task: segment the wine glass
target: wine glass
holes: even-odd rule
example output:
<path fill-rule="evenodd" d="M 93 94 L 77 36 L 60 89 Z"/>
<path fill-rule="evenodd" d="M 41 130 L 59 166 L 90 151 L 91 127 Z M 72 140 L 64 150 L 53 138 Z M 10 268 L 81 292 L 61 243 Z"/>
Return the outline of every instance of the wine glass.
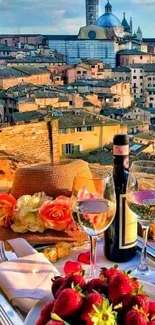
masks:
<path fill-rule="evenodd" d="M 116 207 L 115 188 L 112 174 L 108 173 L 101 169 L 93 169 L 89 170 L 84 170 L 76 174 L 73 185 L 71 203 L 72 215 L 75 222 L 78 226 L 81 229 L 88 235 L 90 239 L 91 253 L 90 278 L 94 278 L 96 275 L 96 248 L 98 236 L 101 234 L 109 227 L 113 220 L 115 215 Z"/>
<path fill-rule="evenodd" d="M 132 275 L 138 277 L 139 279 L 151 282 L 155 282 L 155 269 L 148 266 L 147 261 L 147 242 L 149 226 L 155 221 L 155 162 L 151 161 L 142 161 L 133 162 L 131 167 L 127 184 L 127 191 L 126 195 L 127 203 L 132 212 L 134 213 L 142 227 L 143 237 L 143 244 L 140 261 L 139 265 L 134 269 L 133 267 Z"/>

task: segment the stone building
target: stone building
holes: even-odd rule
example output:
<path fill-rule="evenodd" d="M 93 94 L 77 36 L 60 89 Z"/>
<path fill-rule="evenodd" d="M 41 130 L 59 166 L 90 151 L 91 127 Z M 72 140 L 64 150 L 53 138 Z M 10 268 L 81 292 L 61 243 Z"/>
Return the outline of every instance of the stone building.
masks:
<path fill-rule="evenodd" d="M 124 49 L 126 50 L 121 50 L 117 52 L 117 66 L 125 66 L 133 64 L 144 64 L 151 63 L 152 57 L 151 53 L 145 52 L 140 51 L 142 50 L 132 49 Z"/>
<path fill-rule="evenodd" d="M 121 23 L 120 19 L 112 12 L 112 6 L 109 0 L 107 2 L 105 6 L 105 13 L 103 14 L 95 21 L 95 15 L 97 15 L 97 5 L 98 1 L 87 0 L 87 13 L 91 14 L 87 20 L 87 25 L 80 28 L 78 35 L 47 35 L 45 38 L 51 48 L 62 54 L 69 65 L 79 63 L 83 59 L 98 59 L 102 60 L 105 64 L 109 64 L 113 67 L 117 66 L 116 65 L 116 54 L 121 45 L 121 49 L 140 48 L 141 41 L 137 37 L 136 39 L 132 37 L 132 19 L 128 24 L 125 14 Z"/>
<path fill-rule="evenodd" d="M 0 141 L 1 149 L 5 148 L 6 151 L 9 147 L 9 135 L 13 134 L 14 142 L 12 148 L 13 151 L 17 151 L 21 153 L 32 155 L 37 158 L 39 153 L 42 149 L 40 159 L 49 160 L 49 149 L 50 145 L 48 135 L 47 123 L 54 123 L 54 133 L 56 136 L 51 140 L 58 143 L 58 151 L 56 154 L 58 161 L 63 156 L 71 156 L 84 151 L 101 148 L 106 144 L 111 143 L 115 134 L 120 133 L 127 133 L 127 129 L 126 125 L 114 120 L 111 120 L 107 118 L 79 110 L 75 110 L 77 111 L 63 112 L 60 114 L 59 118 L 47 116 L 47 112 L 45 115 L 38 112 L 15 113 L 15 125 L 12 127 L 7 127 L 2 129 Z M 59 123 L 55 123 L 57 119 Z M 32 123 L 34 119 L 35 123 Z"/>
<path fill-rule="evenodd" d="M 49 71 L 37 68 L 31 67 L 24 67 L 20 66 L 12 68 L 10 67 L 11 68 L 1 66 L 0 69 L 0 87 L 3 89 L 7 89 L 21 83 L 29 83 L 33 84 L 40 85 L 50 84 L 51 82 L 50 78 L 51 74 Z"/>
<path fill-rule="evenodd" d="M 130 84 L 129 82 L 125 82 L 119 81 L 112 79 L 96 80 L 98 79 L 89 79 L 91 80 L 86 80 L 84 81 L 80 80 L 66 86 L 66 89 L 73 89 L 77 91 L 78 93 L 83 94 L 88 94 L 95 93 L 102 102 L 102 105 L 105 105 L 110 107 L 121 108 L 130 107 L 132 102 L 132 98 L 130 90 Z"/>

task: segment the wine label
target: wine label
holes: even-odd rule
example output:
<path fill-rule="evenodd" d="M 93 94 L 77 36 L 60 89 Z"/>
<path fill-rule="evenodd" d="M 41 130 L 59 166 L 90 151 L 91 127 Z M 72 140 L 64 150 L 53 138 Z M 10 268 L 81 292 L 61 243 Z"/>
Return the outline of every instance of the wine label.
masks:
<path fill-rule="evenodd" d="M 113 154 L 118 156 L 122 156 L 129 155 L 129 145 L 125 145 L 121 146 L 117 145 L 114 145 L 113 148 Z"/>
<path fill-rule="evenodd" d="M 126 201 L 126 195 L 120 195 L 120 213 L 119 218 L 120 216 L 119 229 L 119 247 L 120 249 L 124 249 L 131 248 L 135 246 L 137 241 L 137 220 L 136 216 L 129 208 Z"/>

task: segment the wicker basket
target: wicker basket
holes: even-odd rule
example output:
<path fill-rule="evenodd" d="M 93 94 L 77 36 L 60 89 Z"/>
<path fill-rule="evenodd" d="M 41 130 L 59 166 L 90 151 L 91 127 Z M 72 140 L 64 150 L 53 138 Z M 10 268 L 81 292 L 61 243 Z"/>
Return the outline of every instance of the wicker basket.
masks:
<path fill-rule="evenodd" d="M 11 192 L 16 198 L 18 198 L 23 195 L 27 194 L 32 195 L 37 192 L 41 192 L 44 191 L 48 196 L 52 196 L 54 198 L 60 195 L 70 196 L 72 191 L 73 181 L 75 174 L 79 171 L 85 169 L 89 169 L 88 163 L 82 160 L 75 160 L 75 161 L 53 166 L 48 164 L 44 165 L 39 165 L 22 167 L 17 169 L 14 180 Z"/>

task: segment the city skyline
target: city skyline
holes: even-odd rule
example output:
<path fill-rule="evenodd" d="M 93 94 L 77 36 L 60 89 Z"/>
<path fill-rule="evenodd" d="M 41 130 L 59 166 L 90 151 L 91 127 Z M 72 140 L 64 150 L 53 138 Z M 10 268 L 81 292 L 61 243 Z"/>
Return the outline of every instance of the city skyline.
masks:
<path fill-rule="evenodd" d="M 9 33 L 31 33 L 54 34 L 78 34 L 79 28 L 86 24 L 85 17 L 85 0 L 75 0 L 59 0 L 55 2 L 50 0 L 42 1 L 44 0 L 0 0 L 0 34 Z M 111 0 L 113 7 L 113 12 L 121 21 L 123 16 L 123 12 L 126 12 L 126 17 L 129 22 L 131 15 L 133 19 L 133 30 L 136 30 L 140 24 L 144 37 L 155 37 L 154 28 L 154 24 L 155 0 L 128 0 L 128 4 L 121 0 Z M 106 0 L 100 0 L 99 16 L 104 13 L 104 7 L 106 3 Z"/>

